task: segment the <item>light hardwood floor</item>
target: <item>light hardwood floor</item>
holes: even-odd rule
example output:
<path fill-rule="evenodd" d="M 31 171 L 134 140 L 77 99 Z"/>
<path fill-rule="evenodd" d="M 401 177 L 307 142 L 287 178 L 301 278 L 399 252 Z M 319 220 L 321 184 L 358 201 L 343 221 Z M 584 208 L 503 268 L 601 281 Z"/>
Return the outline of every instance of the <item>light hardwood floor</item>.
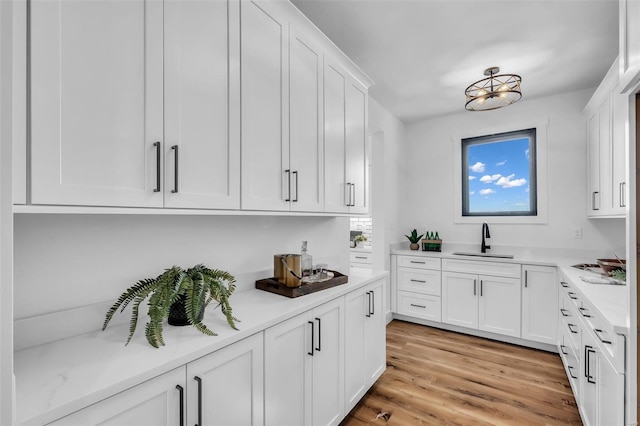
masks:
<path fill-rule="evenodd" d="M 381 425 L 528 425 L 582 425 L 574 398 L 559 356 L 555 354 L 395 320 L 387 326 L 387 370 L 343 422 L 340 426 Z"/>

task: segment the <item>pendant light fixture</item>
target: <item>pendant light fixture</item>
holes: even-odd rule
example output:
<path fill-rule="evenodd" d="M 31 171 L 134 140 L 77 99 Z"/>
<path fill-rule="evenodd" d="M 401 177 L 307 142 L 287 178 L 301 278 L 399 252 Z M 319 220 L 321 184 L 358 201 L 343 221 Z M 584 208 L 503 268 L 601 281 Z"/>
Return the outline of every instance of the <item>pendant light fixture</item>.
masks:
<path fill-rule="evenodd" d="M 483 111 L 495 109 L 510 105 L 518 101 L 522 97 L 521 92 L 521 77 L 514 74 L 506 74 L 496 75 L 500 72 L 500 67 L 491 67 L 484 70 L 484 75 L 488 77 L 478 81 L 467 87 L 465 91 L 466 99 L 465 108 L 470 111 Z"/>

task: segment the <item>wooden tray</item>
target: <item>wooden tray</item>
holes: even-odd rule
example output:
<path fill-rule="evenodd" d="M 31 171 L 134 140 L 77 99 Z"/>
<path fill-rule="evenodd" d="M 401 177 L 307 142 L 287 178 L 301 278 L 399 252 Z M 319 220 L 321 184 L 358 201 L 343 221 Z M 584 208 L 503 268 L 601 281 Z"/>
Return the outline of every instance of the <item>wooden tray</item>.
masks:
<path fill-rule="evenodd" d="M 255 284 L 256 288 L 291 298 L 297 297 L 334 287 L 348 282 L 348 276 L 342 274 L 336 271 L 328 271 L 333 273 L 334 277 L 329 280 L 320 282 L 304 284 L 298 287 L 288 287 L 273 278 L 269 278 L 257 280 Z"/>

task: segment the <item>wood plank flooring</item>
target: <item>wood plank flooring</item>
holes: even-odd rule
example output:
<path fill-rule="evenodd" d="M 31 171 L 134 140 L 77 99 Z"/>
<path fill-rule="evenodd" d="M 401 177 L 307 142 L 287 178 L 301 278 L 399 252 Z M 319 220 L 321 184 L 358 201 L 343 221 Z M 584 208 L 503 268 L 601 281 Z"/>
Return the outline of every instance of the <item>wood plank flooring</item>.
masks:
<path fill-rule="evenodd" d="M 340 426 L 383 425 L 393 426 L 426 425 L 582 425 L 571 389 L 559 356 L 555 354 L 395 320 L 387 326 L 387 370 L 343 422 Z"/>

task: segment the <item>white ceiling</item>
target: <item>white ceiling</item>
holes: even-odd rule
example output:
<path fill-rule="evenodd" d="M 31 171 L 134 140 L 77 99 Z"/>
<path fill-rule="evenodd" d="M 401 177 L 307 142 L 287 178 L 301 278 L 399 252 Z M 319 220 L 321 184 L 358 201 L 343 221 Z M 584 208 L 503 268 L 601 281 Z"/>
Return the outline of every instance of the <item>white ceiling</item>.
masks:
<path fill-rule="evenodd" d="M 618 0 L 293 0 L 294 4 L 376 82 L 369 94 L 402 121 L 407 123 L 452 113 L 464 111 L 464 89 L 470 84 L 484 77 L 483 70 L 491 66 L 500 66 L 501 72 L 519 74 L 522 78 L 523 103 L 528 99 L 597 86 L 617 55 L 618 45 Z"/>

